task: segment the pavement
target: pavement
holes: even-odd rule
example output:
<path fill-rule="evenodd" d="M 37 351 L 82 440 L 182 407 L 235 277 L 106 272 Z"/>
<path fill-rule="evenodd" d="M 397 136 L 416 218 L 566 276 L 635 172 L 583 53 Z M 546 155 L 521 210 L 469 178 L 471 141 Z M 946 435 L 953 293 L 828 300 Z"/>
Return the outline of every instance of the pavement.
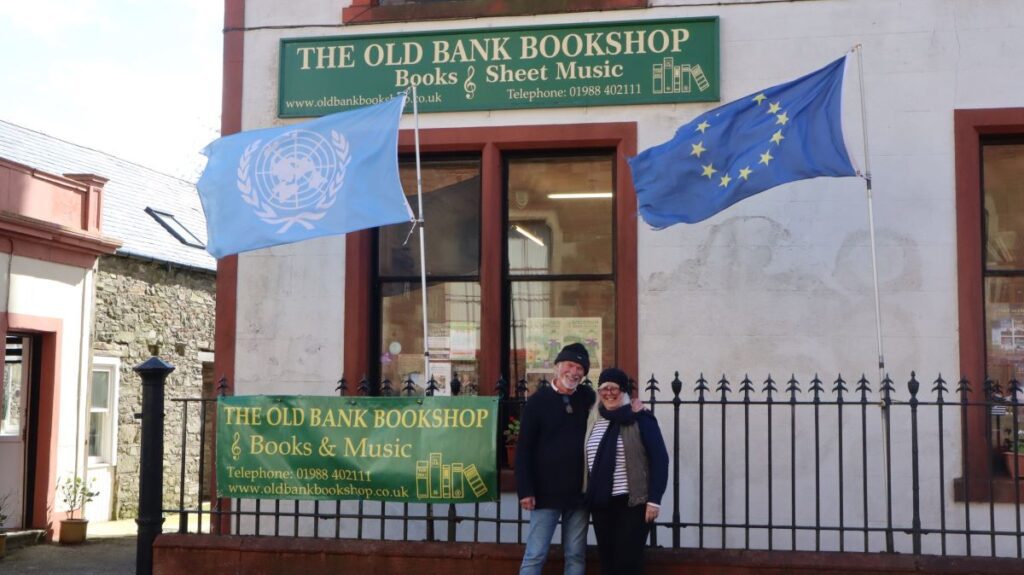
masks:
<path fill-rule="evenodd" d="M 86 541 L 79 545 L 61 545 L 57 543 L 44 543 L 7 550 L 7 556 L 0 560 L 0 575 L 42 574 L 51 575 L 134 575 L 136 564 L 137 526 L 134 519 L 105 522 L 90 522 Z M 176 531 L 178 527 L 178 516 L 168 516 L 164 523 L 164 531 Z"/>
<path fill-rule="evenodd" d="M 134 575 L 136 564 L 136 539 L 134 535 L 117 537 L 99 538 L 90 533 L 87 541 L 79 545 L 62 545 L 54 543 L 46 543 L 9 550 L 6 557 L 0 560 L 0 574 L 95 575 Z"/>

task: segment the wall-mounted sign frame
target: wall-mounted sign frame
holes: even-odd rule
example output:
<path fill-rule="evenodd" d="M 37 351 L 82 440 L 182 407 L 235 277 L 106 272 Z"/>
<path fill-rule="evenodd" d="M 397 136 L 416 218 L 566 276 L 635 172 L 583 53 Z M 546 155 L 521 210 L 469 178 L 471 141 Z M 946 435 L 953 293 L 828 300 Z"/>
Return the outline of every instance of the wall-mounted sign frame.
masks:
<path fill-rule="evenodd" d="M 313 117 L 377 103 L 416 83 L 419 111 L 430 112 L 701 102 L 719 100 L 719 25 L 717 17 L 683 19 L 607 22 L 585 25 L 474 29 L 438 32 L 281 39 L 278 117 Z"/>

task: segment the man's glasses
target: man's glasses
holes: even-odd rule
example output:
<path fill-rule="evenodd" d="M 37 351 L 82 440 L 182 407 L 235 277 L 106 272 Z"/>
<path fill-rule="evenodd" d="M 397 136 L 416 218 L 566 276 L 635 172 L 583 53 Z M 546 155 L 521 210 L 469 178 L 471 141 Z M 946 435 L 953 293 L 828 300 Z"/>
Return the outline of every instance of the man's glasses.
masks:
<path fill-rule="evenodd" d="M 566 414 L 573 414 L 574 412 L 572 407 L 570 403 L 570 397 L 566 395 L 563 395 L 562 398 L 564 405 Z"/>

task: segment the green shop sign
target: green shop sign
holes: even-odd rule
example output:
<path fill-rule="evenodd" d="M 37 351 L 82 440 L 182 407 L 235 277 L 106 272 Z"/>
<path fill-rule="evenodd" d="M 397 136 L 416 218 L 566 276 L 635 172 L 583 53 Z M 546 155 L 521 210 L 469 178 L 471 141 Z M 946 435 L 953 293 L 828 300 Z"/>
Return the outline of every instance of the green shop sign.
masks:
<path fill-rule="evenodd" d="M 498 497 L 496 463 L 497 397 L 356 398 L 307 396 L 240 396 L 219 398 L 217 418 L 217 493 L 219 497 L 270 499 L 368 499 L 384 501 L 447 503 L 493 501 Z"/>
<path fill-rule="evenodd" d="M 425 112 L 616 105 L 712 101 L 719 100 L 718 18 L 707 18 L 603 23 L 590 25 L 475 29 L 426 34 L 401 34 L 282 39 L 280 52 L 279 117 L 317 116 L 376 103 L 416 84 L 419 109 Z"/>

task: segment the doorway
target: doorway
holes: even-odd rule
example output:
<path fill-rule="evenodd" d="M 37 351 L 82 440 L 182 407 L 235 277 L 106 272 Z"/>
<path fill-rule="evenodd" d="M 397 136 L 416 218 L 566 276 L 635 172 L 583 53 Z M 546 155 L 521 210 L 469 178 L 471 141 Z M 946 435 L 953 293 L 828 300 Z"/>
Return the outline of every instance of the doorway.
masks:
<path fill-rule="evenodd" d="M 39 384 L 40 338 L 30 334 L 8 333 L 5 338 L 5 360 L 2 384 L 0 388 L 0 461 L 5 462 L 0 468 L 0 499 L 6 498 L 7 520 L 4 527 L 17 529 L 30 525 L 33 511 L 35 476 L 35 458 L 37 437 L 38 405 Z"/>

